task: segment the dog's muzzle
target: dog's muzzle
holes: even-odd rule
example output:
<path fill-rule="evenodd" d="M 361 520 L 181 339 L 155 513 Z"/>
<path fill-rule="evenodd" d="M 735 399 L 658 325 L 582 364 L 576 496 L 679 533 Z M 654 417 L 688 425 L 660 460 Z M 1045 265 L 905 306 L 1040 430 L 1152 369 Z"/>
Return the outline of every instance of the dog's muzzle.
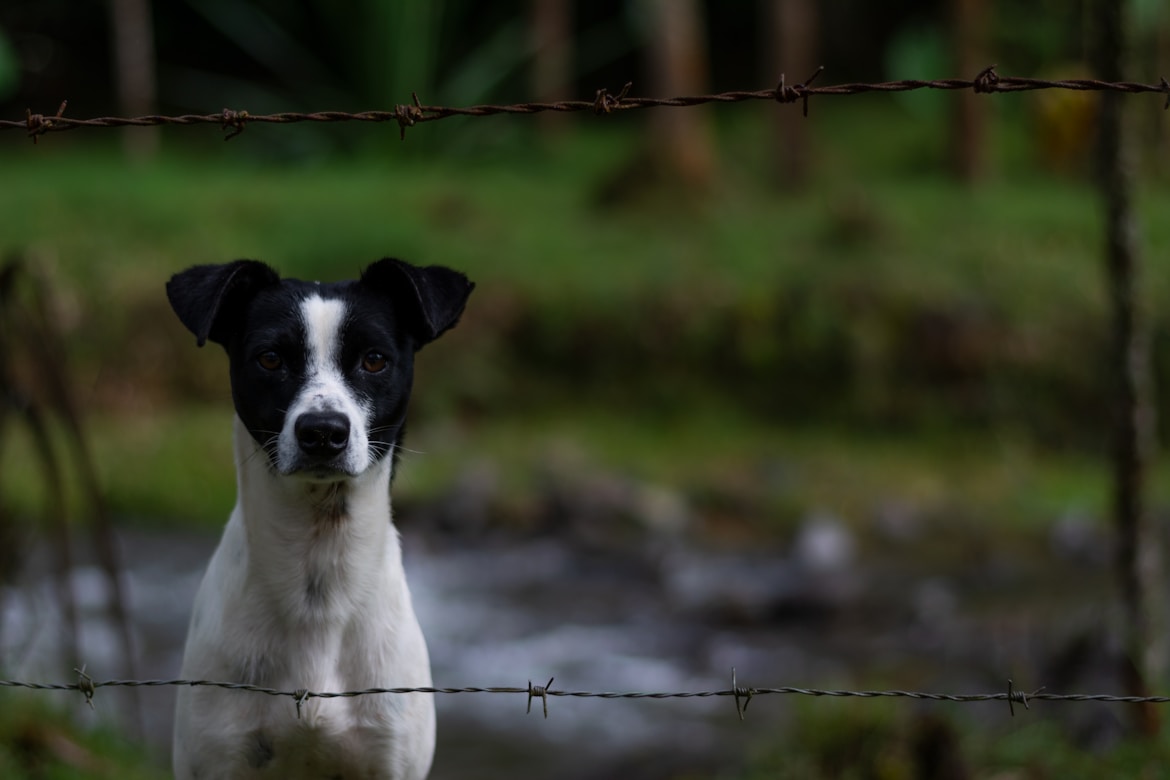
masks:
<path fill-rule="evenodd" d="M 338 469 L 349 445 L 351 429 L 349 418 L 344 414 L 337 412 L 307 412 L 300 415 L 295 422 L 293 431 L 300 454 L 299 465 L 303 469 L 311 470 L 320 469 Z"/>

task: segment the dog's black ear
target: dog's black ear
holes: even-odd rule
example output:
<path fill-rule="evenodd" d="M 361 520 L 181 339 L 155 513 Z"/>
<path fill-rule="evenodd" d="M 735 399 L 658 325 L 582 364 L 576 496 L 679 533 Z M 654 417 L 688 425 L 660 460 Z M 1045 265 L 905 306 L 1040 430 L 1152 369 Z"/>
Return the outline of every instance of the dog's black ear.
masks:
<path fill-rule="evenodd" d="M 416 349 L 432 341 L 457 323 L 475 286 L 464 274 L 442 266 L 418 267 L 394 258 L 385 258 L 369 265 L 361 275 L 361 282 L 391 295 L 396 304 L 402 308 L 406 325 L 416 339 Z"/>
<path fill-rule="evenodd" d="M 201 347 L 209 340 L 224 345 L 239 322 L 243 305 L 261 289 L 279 281 L 278 273 L 265 264 L 254 260 L 238 260 L 227 264 L 195 266 L 174 275 L 166 285 L 168 298 L 179 319 L 197 338 L 197 345 Z"/>

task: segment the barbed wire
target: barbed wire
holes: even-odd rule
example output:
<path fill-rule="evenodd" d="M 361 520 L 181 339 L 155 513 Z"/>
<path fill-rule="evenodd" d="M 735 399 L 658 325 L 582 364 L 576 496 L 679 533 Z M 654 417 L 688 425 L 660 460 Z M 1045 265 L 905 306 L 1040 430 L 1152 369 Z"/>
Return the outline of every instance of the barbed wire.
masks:
<path fill-rule="evenodd" d="M 660 107 L 686 107 L 714 103 L 734 103 L 757 100 L 791 103 L 801 101 L 803 114 L 807 117 L 809 97 L 816 96 L 901 92 L 921 90 L 972 90 L 980 94 L 1044 90 L 1061 90 L 1130 93 L 1158 93 L 1166 95 L 1165 108 L 1170 108 L 1170 84 L 1164 76 L 1155 84 L 1125 81 L 1112 82 L 1089 79 L 1052 80 L 998 75 L 994 65 L 983 70 L 973 79 L 909 80 L 812 86 L 812 82 L 824 71 L 823 65 L 800 84 L 788 85 L 783 74 L 776 88 L 751 91 L 731 91 L 714 94 L 667 98 L 629 97 L 632 81 L 615 94 L 605 89 L 597 90 L 593 99 L 458 107 L 423 105 L 414 92 L 411 104 L 399 104 L 392 110 L 291 112 L 252 114 L 245 110 L 223 109 L 220 113 L 78 119 L 64 116 L 67 102 L 62 102 L 56 114 L 46 115 L 27 110 L 25 120 L 0 120 L 0 129 L 24 129 L 35 143 L 40 135 L 89 127 L 122 127 L 176 125 L 219 124 L 225 132 L 225 141 L 237 137 L 250 123 L 349 122 L 397 122 L 403 141 L 408 127 L 457 116 L 528 115 L 546 112 L 574 112 L 591 111 L 597 115 L 607 115 L 627 110 Z"/>
<path fill-rule="evenodd" d="M 1082 703 L 1155 704 L 1170 704 L 1170 696 L 1141 696 L 1102 694 L 1060 694 L 1047 692 L 1042 688 L 1029 692 L 1017 690 L 1009 678 L 1006 691 L 993 693 L 957 694 L 901 690 L 849 690 L 794 687 L 749 687 L 740 685 L 732 668 L 732 687 L 725 689 L 669 692 L 560 690 L 552 688 L 553 678 L 543 685 L 535 685 L 529 680 L 526 686 L 468 687 L 379 687 L 341 692 L 319 692 L 306 689 L 284 690 L 244 683 L 178 679 L 134 680 L 94 680 L 83 668 L 74 670 L 79 676 L 75 683 L 43 683 L 0 679 L 0 687 L 20 688 L 41 691 L 80 691 L 91 709 L 97 690 L 102 688 L 205 687 L 294 699 L 298 719 L 305 702 L 311 699 L 353 698 L 367 695 L 454 694 L 505 694 L 526 696 L 528 714 L 535 698 L 541 700 L 544 718 L 548 718 L 548 699 L 552 697 L 601 699 L 605 700 L 733 698 L 741 721 L 753 697 L 771 695 L 790 695 L 835 698 L 904 698 L 912 700 L 963 703 L 1007 701 L 1011 716 L 1015 715 L 1015 704 L 1021 704 L 1028 710 L 1031 702 L 1044 701 Z"/>

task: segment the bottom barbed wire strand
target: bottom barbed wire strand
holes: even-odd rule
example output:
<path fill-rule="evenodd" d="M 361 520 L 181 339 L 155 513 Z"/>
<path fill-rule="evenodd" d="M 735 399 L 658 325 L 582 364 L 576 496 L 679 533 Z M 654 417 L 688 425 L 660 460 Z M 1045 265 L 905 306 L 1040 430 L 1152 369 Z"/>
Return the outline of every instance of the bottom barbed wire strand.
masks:
<path fill-rule="evenodd" d="M 495 686 L 439 687 L 429 686 L 373 688 L 341 692 L 321 692 L 304 689 L 282 690 L 244 683 L 203 680 L 168 679 L 144 680 L 93 680 L 82 670 L 80 681 L 75 683 L 45 683 L 0 679 L 0 686 L 45 691 L 80 691 L 91 703 L 98 689 L 118 687 L 206 687 L 292 698 L 301 703 L 308 699 L 350 698 L 367 695 L 439 694 L 509 694 L 535 698 L 544 699 L 547 710 L 547 697 L 611 699 L 679 699 L 725 697 L 749 698 L 770 695 L 791 695 L 834 698 L 904 698 L 916 700 L 962 703 L 1002 701 L 1027 704 L 1035 701 L 1090 702 L 1130 704 L 1170 704 L 1170 696 L 1127 696 L 1107 694 L 1060 694 L 1046 692 L 1043 688 L 1027 693 L 1010 688 L 1005 692 L 970 694 L 960 694 L 899 690 L 855 690 L 794 687 L 735 687 L 717 690 L 652 692 L 646 691 L 611 691 L 555 690 L 547 686 Z"/>

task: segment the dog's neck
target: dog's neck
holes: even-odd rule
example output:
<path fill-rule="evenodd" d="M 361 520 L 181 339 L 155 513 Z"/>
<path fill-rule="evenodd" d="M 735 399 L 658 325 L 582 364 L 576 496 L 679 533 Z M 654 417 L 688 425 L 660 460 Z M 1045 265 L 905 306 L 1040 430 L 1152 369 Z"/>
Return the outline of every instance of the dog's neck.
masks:
<path fill-rule="evenodd" d="M 234 519 L 240 521 L 247 542 L 247 580 L 266 596 L 275 613 L 294 623 L 345 622 L 359 614 L 371 598 L 385 599 L 388 593 L 406 592 L 398 536 L 392 523 L 389 487 L 392 459 L 384 458 L 360 476 L 333 483 L 303 481 L 274 473 L 266 455 L 237 417 L 234 432 L 239 496 Z"/>

